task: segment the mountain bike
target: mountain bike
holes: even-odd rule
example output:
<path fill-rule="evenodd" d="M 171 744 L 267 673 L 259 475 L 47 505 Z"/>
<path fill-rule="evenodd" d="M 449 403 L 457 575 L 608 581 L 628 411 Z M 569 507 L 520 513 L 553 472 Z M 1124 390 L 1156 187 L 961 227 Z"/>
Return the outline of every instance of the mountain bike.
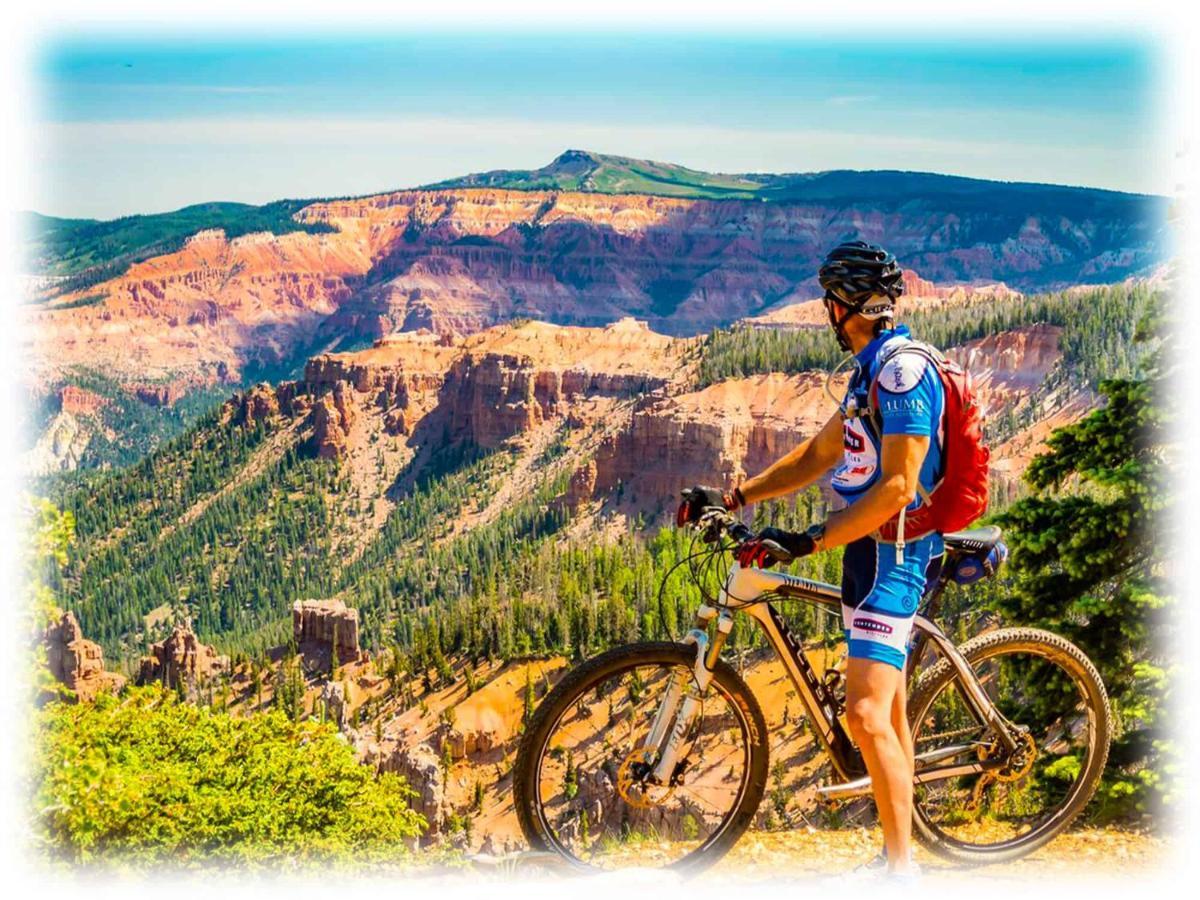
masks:
<path fill-rule="evenodd" d="M 827 668 L 822 678 L 776 606 L 780 601 L 801 600 L 841 617 L 839 588 L 790 573 L 738 566 L 732 551 L 755 534 L 726 511 L 710 507 L 695 526 L 706 546 L 684 557 L 702 594 L 692 628 L 681 642 L 649 642 L 617 647 L 577 665 L 547 694 L 531 716 L 520 744 L 514 772 L 514 801 L 523 834 L 533 850 L 553 853 L 583 870 L 654 866 L 696 872 L 716 863 L 750 827 L 766 791 L 769 769 L 768 729 L 760 705 L 742 677 L 721 655 L 737 614 L 748 615 L 763 632 L 767 646 L 778 656 L 807 714 L 813 738 L 830 763 L 834 779 L 814 792 L 830 803 L 870 795 L 871 785 L 862 758 L 843 724 L 845 702 L 838 669 Z M 948 860 L 973 865 L 1011 861 L 1044 845 L 1075 821 L 1095 792 L 1107 758 L 1113 725 L 1107 694 L 1096 669 L 1083 652 L 1059 635 L 1033 628 L 992 628 L 957 646 L 934 622 L 941 598 L 959 564 L 985 557 L 1001 538 L 1000 528 L 990 526 L 946 535 L 943 569 L 918 606 L 908 654 L 909 719 L 915 750 L 913 835 L 930 851 Z M 717 562 L 722 586 L 714 597 L 702 589 L 704 568 Z M 792 560 L 777 544 L 771 554 L 781 564 Z"/>

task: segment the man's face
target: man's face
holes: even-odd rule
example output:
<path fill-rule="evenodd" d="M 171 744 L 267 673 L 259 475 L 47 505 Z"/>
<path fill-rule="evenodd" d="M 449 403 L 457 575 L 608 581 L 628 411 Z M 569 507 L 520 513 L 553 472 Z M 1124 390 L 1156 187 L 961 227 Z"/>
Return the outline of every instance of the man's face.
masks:
<path fill-rule="evenodd" d="M 831 293 L 826 292 L 823 302 L 827 315 L 830 326 L 837 331 L 839 321 L 845 316 L 847 311 L 834 297 Z"/>

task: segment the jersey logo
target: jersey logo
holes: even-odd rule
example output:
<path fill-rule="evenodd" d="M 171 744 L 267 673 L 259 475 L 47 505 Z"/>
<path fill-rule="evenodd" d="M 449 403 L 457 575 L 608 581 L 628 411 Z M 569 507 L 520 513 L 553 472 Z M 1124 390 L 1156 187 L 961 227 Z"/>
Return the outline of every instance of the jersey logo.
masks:
<path fill-rule="evenodd" d="M 860 453 L 864 450 L 865 443 L 863 435 L 856 433 L 847 422 L 843 428 L 844 436 L 844 449 L 850 453 Z"/>
<path fill-rule="evenodd" d="M 880 373 L 878 384 L 881 389 L 891 393 L 906 393 L 917 386 L 925 373 L 928 362 L 923 356 L 914 352 L 897 353 L 887 361 Z"/>
<path fill-rule="evenodd" d="M 923 399 L 919 397 L 901 397 L 884 399 L 882 405 L 882 409 L 884 413 L 924 413 L 926 409 Z"/>
<path fill-rule="evenodd" d="M 832 484 L 836 490 L 855 492 L 865 489 L 876 476 L 878 465 L 878 452 L 874 444 L 869 440 L 859 419 L 847 419 L 843 425 L 844 447 L 843 458 L 833 475 Z"/>
<path fill-rule="evenodd" d="M 893 633 L 893 628 L 889 625 L 874 619 L 860 618 L 855 618 L 852 623 L 854 628 L 885 635 Z"/>

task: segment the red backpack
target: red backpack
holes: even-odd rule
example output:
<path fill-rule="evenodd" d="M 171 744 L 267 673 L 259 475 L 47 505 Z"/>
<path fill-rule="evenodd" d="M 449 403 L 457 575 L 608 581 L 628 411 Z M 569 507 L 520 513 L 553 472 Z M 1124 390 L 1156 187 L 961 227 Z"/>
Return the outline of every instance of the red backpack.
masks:
<path fill-rule="evenodd" d="M 902 548 L 906 539 L 917 539 L 933 532 L 946 533 L 964 529 L 986 512 L 989 497 L 988 480 L 990 452 L 983 440 L 981 411 L 973 395 L 972 379 L 967 371 L 932 347 L 921 342 L 909 341 L 894 349 L 881 360 L 869 387 L 868 396 L 871 407 L 867 412 L 867 418 L 879 436 L 881 432 L 877 398 L 879 376 L 888 361 L 901 353 L 917 353 L 934 365 L 944 389 L 942 464 L 941 476 L 928 493 L 919 488 L 923 502 L 919 509 L 912 511 L 903 510 L 879 528 L 880 537 Z"/>

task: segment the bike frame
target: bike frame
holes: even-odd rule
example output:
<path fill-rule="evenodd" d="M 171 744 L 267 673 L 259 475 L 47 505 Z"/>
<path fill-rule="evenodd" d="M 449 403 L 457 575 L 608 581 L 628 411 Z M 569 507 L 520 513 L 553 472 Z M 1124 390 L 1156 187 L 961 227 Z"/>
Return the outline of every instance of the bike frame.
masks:
<path fill-rule="evenodd" d="M 862 757 L 839 720 L 839 703 L 830 688 L 818 677 L 798 638 L 766 597 L 772 595 L 813 603 L 841 615 L 841 590 L 834 585 L 760 568 L 743 568 L 734 562 L 714 606 L 704 603 L 697 612 L 695 625 L 684 640 L 698 647 L 690 690 L 673 683 L 658 713 L 645 746 L 648 756 L 667 738 L 654 768 L 656 776 L 666 782 L 675 767 L 680 747 L 712 677 L 712 672 L 736 613 L 745 612 L 761 627 L 766 640 L 783 663 L 821 743 L 842 783 L 826 790 L 828 800 L 869 793 L 870 787 Z M 1009 753 L 1017 746 L 1004 721 L 980 685 L 973 669 L 942 630 L 923 613 L 916 615 L 907 676 L 913 675 L 915 659 L 928 644 L 950 661 L 968 707 L 980 724 L 990 730 Z M 917 757 L 918 766 L 914 780 L 918 784 L 978 773 L 1001 765 L 1003 760 L 981 761 L 973 744 L 938 749 Z M 948 581 L 944 575 L 926 597 L 925 609 L 930 610 Z M 972 759 L 938 766 L 939 761 L 968 754 Z M 709 640 L 709 626 L 715 617 L 718 623 L 715 639 Z M 676 722 L 668 737 L 667 728 L 672 719 Z"/>

